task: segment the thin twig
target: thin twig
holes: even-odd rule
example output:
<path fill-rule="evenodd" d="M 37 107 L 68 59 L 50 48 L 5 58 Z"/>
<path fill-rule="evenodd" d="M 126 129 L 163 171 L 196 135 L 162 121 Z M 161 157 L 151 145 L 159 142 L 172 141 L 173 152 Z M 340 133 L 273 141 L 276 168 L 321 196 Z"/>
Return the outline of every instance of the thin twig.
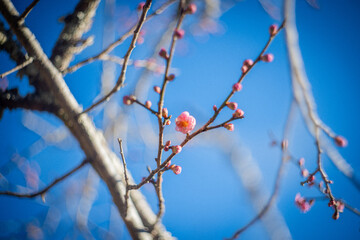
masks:
<path fill-rule="evenodd" d="M 170 46 L 169 55 L 166 59 L 166 64 L 165 71 L 158 104 L 158 113 L 157 118 L 158 116 L 159 133 L 158 152 L 156 160 L 158 169 L 161 166 L 163 146 L 163 136 L 164 126 L 162 118 L 162 113 L 164 101 L 166 86 L 168 82 L 168 75 L 172 60 L 175 50 L 176 43 L 178 39 L 174 33 L 173 34 Z M 159 222 L 165 211 L 164 200 L 162 192 L 162 171 L 157 172 L 156 194 L 157 193 L 159 209 L 157 214 L 157 218 L 155 224 Z M 186 14 L 180 3 L 180 8 L 181 13 L 180 14 L 179 19 L 175 28 L 174 31 L 179 30 Z"/>
<path fill-rule="evenodd" d="M 120 153 L 123 164 L 124 172 L 125 183 L 126 187 L 125 200 L 125 218 L 127 215 L 128 206 L 129 192 L 129 187 L 128 189 L 129 183 L 129 179 L 127 173 L 127 169 L 125 157 L 123 151 L 122 143 L 122 139 L 118 138 L 118 141 L 120 149 Z"/>
<path fill-rule="evenodd" d="M 70 67 L 63 71 L 63 74 L 65 74 L 73 72 L 77 70 L 85 65 L 89 64 L 97 60 L 101 59 L 107 55 L 116 47 L 132 35 L 132 33 L 136 30 L 137 26 L 137 23 L 136 25 L 132 27 L 129 31 L 124 34 L 99 53 L 98 54 L 94 56 L 84 60 Z M 166 2 L 146 18 L 145 21 L 146 22 L 152 18 L 157 15 L 159 15 L 164 11 L 173 3 L 177 1 L 178 0 L 170 0 Z"/>
<path fill-rule="evenodd" d="M 121 86 L 122 87 L 125 80 L 125 76 L 129 59 L 132 52 L 135 47 L 135 44 L 138 38 L 141 29 L 146 19 L 146 17 L 147 13 L 150 8 L 152 1 L 153 0 L 147 0 L 143 8 L 143 11 L 139 20 L 136 28 L 134 31 L 134 35 L 131 43 L 124 57 L 124 61 L 120 76 L 119 77 L 115 85 L 112 90 L 103 97 L 88 108 L 87 109 L 83 111 L 83 113 L 87 113 L 88 112 L 97 106 L 106 101 L 108 101 L 113 94 L 120 90 Z"/>
<path fill-rule="evenodd" d="M 33 58 L 31 57 L 29 57 L 26 61 L 10 70 L 4 73 L 0 74 L 0 78 L 3 78 L 8 75 L 21 69 L 22 69 L 27 66 L 33 62 Z"/>
<path fill-rule="evenodd" d="M 235 232 L 231 238 L 228 239 L 235 239 L 242 233 L 259 220 L 264 216 L 275 202 L 277 197 L 280 190 L 280 185 L 285 167 L 288 160 L 289 159 L 288 148 L 287 146 L 284 146 L 280 149 L 282 149 L 282 158 L 280 166 L 278 170 L 277 174 L 273 191 L 270 198 L 266 204 L 260 212 L 250 221 L 244 226 Z M 295 109 L 296 105 L 292 103 L 289 110 L 286 123 L 284 128 L 283 141 L 287 141 L 288 138 L 289 140 L 290 130 L 293 123 L 293 116 L 295 113 Z"/>
<path fill-rule="evenodd" d="M 19 23 L 22 23 L 25 19 L 27 16 L 36 5 L 40 0 L 34 0 L 25 10 L 19 17 L 18 20 Z"/>
<path fill-rule="evenodd" d="M 42 196 L 54 186 L 58 183 L 62 181 L 80 169 L 88 163 L 89 161 L 88 159 L 84 159 L 79 165 L 68 172 L 62 176 L 56 179 L 49 185 L 41 190 L 34 193 L 28 194 L 17 193 L 13 192 L 7 191 L 0 192 L 0 195 L 4 195 L 17 197 L 22 198 L 33 198 L 40 195 Z"/>
<path fill-rule="evenodd" d="M 143 107 L 149 111 L 153 114 L 157 116 L 159 114 L 154 110 L 152 109 L 147 107 L 147 106 L 136 99 L 132 101 L 138 104 Z"/>

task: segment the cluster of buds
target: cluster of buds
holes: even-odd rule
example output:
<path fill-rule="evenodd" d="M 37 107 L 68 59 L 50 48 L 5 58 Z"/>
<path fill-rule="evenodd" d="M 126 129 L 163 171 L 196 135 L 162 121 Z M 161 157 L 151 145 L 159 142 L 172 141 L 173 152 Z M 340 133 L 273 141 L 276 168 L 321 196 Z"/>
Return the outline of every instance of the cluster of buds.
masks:
<path fill-rule="evenodd" d="M 308 212 L 314 203 L 315 201 L 314 199 L 310 199 L 309 201 L 305 199 L 305 198 L 300 195 L 300 193 L 297 193 L 295 197 L 295 205 L 304 213 Z"/>
<path fill-rule="evenodd" d="M 166 170 L 171 170 L 175 173 L 173 174 L 179 175 L 181 173 L 182 169 L 182 167 L 174 164 L 171 164 L 171 160 L 166 164 L 165 169 Z"/>
<path fill-rule="evenodd" d="M 127 95 L 123 97 L 123 103 L 126 105 L 131 105 L 136 99 L 137 98 L 133 95 L 127 96 Z"/>
<path fill-rule="evenodd" d="M 332 216 L 333 219 L 336 220 L 339 218 L 339 213 L 342 213 L 344 211 L 345 205 L 342 201 L 336 200 L 330 200 L 328 204 L 329 207 L 334 207 L 332 208 L 337 209 L 337 211 L 335 210 L 334 214 Z"/>

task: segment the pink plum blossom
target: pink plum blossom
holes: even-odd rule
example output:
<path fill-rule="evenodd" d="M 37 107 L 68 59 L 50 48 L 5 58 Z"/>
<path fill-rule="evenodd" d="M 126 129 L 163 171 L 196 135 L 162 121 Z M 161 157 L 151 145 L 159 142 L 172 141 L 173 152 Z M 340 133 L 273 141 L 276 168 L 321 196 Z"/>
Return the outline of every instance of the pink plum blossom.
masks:
<path fill-rule="evenodd" d="M 189 115 L 189 112 L 185 111 L 178 116 L 175 121 L 176 125 L 176 131 L 182 132 L 182 133 L 186 134 L 193 130 L 196 124 L 196 120 L 193 116 Z"/>

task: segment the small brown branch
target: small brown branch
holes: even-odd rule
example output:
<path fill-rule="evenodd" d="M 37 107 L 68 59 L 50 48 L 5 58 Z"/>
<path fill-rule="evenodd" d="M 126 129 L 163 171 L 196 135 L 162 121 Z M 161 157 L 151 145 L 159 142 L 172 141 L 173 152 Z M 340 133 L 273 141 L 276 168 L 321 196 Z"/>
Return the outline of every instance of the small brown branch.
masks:
<path fill-rule="evenodd" d="M 25 10 L 19 17 L 18 20 L 19 23 L 22 23 L 25 19 L 27 16 L 32 10 L 40 0 L 34 0 Z"/>
<path fill-rule="evenodd" d="M 131 54 L 136 45 L 135 44 L 138 38 L 141 29 L 146 19 L 146 17 L 147 13 L 150 8 L 152 1 L 153 0 L 147 0 L 143 8 L 143 11 L 139 20 L 136 28 L 134 31 L 134 33 L 132 41 L 124 57 L 124 61 L 120 76 L 119 77 L 115 85 L 112 90 L 99 100 L 90 106 L 90 107 L 83 111 L 83 113 L 87 113 L 88 112 L 97 106 L 106 101 L 108 101 L 113 94 L 120 90 L 121 86 L 122 87 L 125 80 L 125 76 L 127 69 L 128 62 Z"/>
<path fill-rule="evenodd" d="M 127 215 L 128 206 L 129 194 L 129 179 L 127 173 L 127 169 L 125 157 L 123 151 L 122 143 L 122 139 L 118 138 L 119 147 L 120 149 L 120 153 L 123 164 L 124 172 L 125 184 L 126 188 L 126 192 L 124 198 L 125 196 L 125 218 Z"/>
<path fill-rule="evenodd" d="M 21 69 L 22 69 L 27 66 L 33 62 L 33 58 L 31 57 L 26 60 L 26 61 L 10 70 L 4 73 L 0 74 L 0 78 L 3 78 L 8 75 Z"/>
<path fill-rule="evenodd" d="M 62 176 L 54 180 L 51 184 L 39 191 L 31 194 L 25 194 L 12 192 L 6 191 L 0 192 L 0 195 L 4 195 L 17 197 L 22 198 L 33 198 L 40 195 L 42 196 L 46 193 L 53 187 L 58 183 L 64 180 L 71 175 L 80 169 L 88 163 L 90 161 L 87 159 L 85 159 L 77 166 Z"/>
<path fill-rule="evenodd" d="M 158 114 L 156 111 L 150 108 L 146 107 L 147 106 L 136 99 L 132 102 L 134 102 L 145 108 L 145 109 L 149 111 L 153 114 L 157 116 Z"/>
<path fill-rule="evenodd" d="M 91 63 L 97 60 L 99 60 L 103 58 L 110 53 L 113 49 L 119 45 L 129 37 L 131 36 L 136 29 L 137 28 L 137 24 L 136 24 L 127 32 L 99 53 L 98 54 L 94 56 L 84 60 L 70 67 L 63 71 L 63 74 L 71 73 L 86 65 Z M 166 2 L 146 18 L 145 21 L 146 22 L 152 18 L 157 15 L 159 15 L 164 11 L 173 3 L 177 1 L 178 0 L 170 0 Z"/>

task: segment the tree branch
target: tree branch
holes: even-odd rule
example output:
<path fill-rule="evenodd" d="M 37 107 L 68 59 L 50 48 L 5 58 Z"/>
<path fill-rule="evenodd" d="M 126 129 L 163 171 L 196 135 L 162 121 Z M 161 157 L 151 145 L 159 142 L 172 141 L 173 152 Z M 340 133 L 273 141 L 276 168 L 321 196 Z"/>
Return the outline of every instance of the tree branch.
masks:
<path fill-rule="evenodd" d="M 0 74 L 0 78 L 3 78 L 8 75 L 21 69 L 22 69 L 27 66 L 33 62 L 33 58 L 28 58 L 26 61 L 10 70 L 2 74 Z"/>
<path fill-rule="evenodd" d="M 92 159 L 91 164 L 103 180 L 107 185 L 120 214 L 121 214 L 131 236 L 136 239 L 150 239 L 154 238 L 146 231 L 147 227 L 143 226 L 155 221 L 155 215 L 146 201 L 140 192 L 130 194 L 129 208 L 126 218 L 123 210 L 124 202 L 125 186 L 123 181 L 124 177 L 123 170 L 119 160 L 116 156 L 108 147 L 105 139 L 102 133 L 95 128 L 94 124 L 86 114 L 80 115 L 81 108 L 70 91 L 61 74 L 46 56 L 37 40 L 29 29 L 23 25 L 18 25 L 17 20 L 19 15 L 12 3 L 8 0 L 0 0 L 0 11 L 23 46 L 31 57 L 35 59 L 34 64 L 40 73 L 41 81 L 45 83 L 50 92 L 54 97 L 59 106 L 62 110 L 58 117 L 62 120 L 72 133 L 79 143 L 85 154 L 90 159 Z M 168 239 L 172 236 L 161 226 L 156 233 L 157 236 Z M 129 172 L 130 183 L 133 181 Z"/>
<path fill-rule="evenodd" d="M 87 113 L 88 112 L 97 106 L 106 101 L 108 101 L 113 94 L 120 90 L 121 86 L 122 87 L 125 80 L 126 70 L 127 72 L 127 66 L 130 56 L 132 52 L 135 47 L 135 44 L 138 38 L 141 29 L 146 19 L 146 17 L 147 13 L 150 8 L 152 1 L 153 0 L 147 0 L 143 8 L 143 10 L 141 16 L 139 20 L 136 29 L 135 27 L 133 38 L 129 47 L 124 57 L 124 61 L 120 75 L 115 85 L 112 90 L 99 100 L 83 111 L 83 113 Z"/>
<path fill-rule="evenodd" d="M 0 192 L 0 195 L 5 195 L 17 197 L 22 198 L 33 198 L 40 195 L 42 196 L 46 193 L 53 187 L 57 184 L 64 180 L 71 175 L 80 169 L 84 166 L 89 162 L 87 159 L 85 159 L 77 166 L 62 176 L 58 178 L 57 178 L 50 184 L 41 190 L 37 192 L 29 194 L 24 194 L 6 191 Z"/>
<path fill-rule="evenodd" d="M 19 23 L 22 23 L 24 21 L 27 16 L 36 5 L 40 0 L 34 0 L 25 10 L 19 17 L 19 20 L 18 18 Z"/>

